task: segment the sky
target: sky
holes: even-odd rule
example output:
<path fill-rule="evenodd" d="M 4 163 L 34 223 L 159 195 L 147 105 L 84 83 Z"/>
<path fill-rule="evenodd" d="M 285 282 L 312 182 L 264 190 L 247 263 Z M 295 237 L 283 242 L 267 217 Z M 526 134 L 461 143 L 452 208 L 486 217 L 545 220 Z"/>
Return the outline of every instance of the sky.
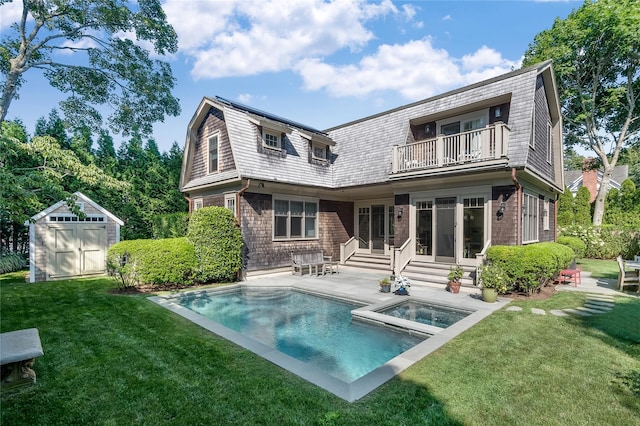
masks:
<path fill-rule="evenodd" d="M 176 83 L 174 94 L 179 99 L 182 113 L 155 125 L 153 137 L 161 151 L 168 151 L 174 141 L 183 148 L 188 124 L 203 96 L 220 96 L 322 130 L 375 114 L 496 76 L 520 67 L 523 55 L 536 34 L 551 27 L 556 18 L 564 19 L 582 3 L 578 1 L 501 1 L 279 0 L 162 0 L 163 9 L 178 35 L 179 51 L 163 59 L 171 63 Z M 52 88 L 35 68 L 24 74 L 26 81 L 9 109 L 7 119 L 20 118 L 32 135 L 37 118 L 47 117 L 64 95 Z M 21 15 L 22 1 L 0 5 L 0 31 L 3 38 L 11 31 L 10 25 Z"/>

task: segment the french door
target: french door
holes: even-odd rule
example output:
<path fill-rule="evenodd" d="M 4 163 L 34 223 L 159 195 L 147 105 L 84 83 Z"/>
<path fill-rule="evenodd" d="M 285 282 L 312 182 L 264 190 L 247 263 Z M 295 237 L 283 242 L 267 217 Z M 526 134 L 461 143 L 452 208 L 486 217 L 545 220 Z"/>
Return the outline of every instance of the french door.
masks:
<path fill-rule="evenodd" d="M 389 254 L 390 246 L 393 246 L 394 224 L 393 215 L 394 207 L 392 202 L 382 203 L 362 204 L 357 207 L 356 236 L 358 240 L 358 252 L 365 253 Z"/>

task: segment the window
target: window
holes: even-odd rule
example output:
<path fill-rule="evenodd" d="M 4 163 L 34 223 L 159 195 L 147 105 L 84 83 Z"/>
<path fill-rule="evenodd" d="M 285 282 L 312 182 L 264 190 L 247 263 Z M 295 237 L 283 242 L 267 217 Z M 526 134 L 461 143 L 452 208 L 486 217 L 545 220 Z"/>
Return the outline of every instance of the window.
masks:
<path fill-rule="evenodd" d="M 203 198 L 193 199 L 193 211 L 195 211 L 201 208 L 203 208 Z"/>
<path fill-rule="evenodd" d="M 550 230 L 550 213 L 549 209 L 550 205 L 549 200 L 545 199 L 543 205 L 543 230 L 547 231 Z"/>
<path fill-rule="evenodd" d="M 281 139 L 280 134 L 269 130 L 263 129 L 263 145 L 268 148 L 273 149 L 281 149 Z"/>
<path fill-rule="evenodd" d="M 274 199 L 273 207 L 274 217 L 274 229 L 273 231 L 274 239 L 280 240 L 289 239 L 302 239 L 317 238 L 317 222 L 318 202 L 315 200 L 306 200 L 298 198 L 292 199 Z"/>
<path fill-rule="evenodd" d="M 552 125 L 550 121 L 547 124 L 547 161 L 550 165 L 552 161 L 553 142 Z"/>
<path fill-rule="evenodd" d="M 323 145 L 317 144 L 313 144 L 312 147 L 312 158 L 318 160 L 326 161 L 327 159 L 327 150 L 325 146 Z"/>
<path fill-rule="evenodd" d="M 218 172 L 218 148 L 219 150 L 218 143 L 218 134 L 210 137 L 208 141 L 208 173 Z"/>
<path fill-rule="evenodd" d="M 523 234 L 522 238 L 524 243 L 534 242 L 538 241 L 538 214 L 539 202 L 538 197 L 524 192 L 523 197 L 522 215 L 523 219 L 522 223 L 523 229 Z"/>
<path fill-rule="evenodd" d="M 237 194 L 234 193 L 230 194 L 225 194 L 225 207 L 230 210 L 231 210 L 234 215 L 234 217 L 237 217 L 236 206 L 236 195 Z"/>

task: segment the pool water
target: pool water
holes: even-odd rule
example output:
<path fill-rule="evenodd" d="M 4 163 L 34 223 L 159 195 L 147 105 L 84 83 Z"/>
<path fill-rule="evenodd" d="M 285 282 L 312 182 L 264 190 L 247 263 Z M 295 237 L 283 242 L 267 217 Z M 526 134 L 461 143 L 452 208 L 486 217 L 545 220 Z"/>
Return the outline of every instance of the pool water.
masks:
<path fill-rule="evenodd" d="M 312 365 L 345 382 L 351 383 L 426 339 L 427 335 L 418 335 L 352 320 L 351 310 L 361 307 L 357 304 L 317 296 L 289 289 L 252 289 L 242 288 L 230 292 L 201 294 L 183 297 L 178 300 L 179 304 L 229 328 L 299 360 Z"/>
<path fill-rule="evenodd" d="M 406 301 L 402 303 L 380 311 L 379 313 L 399 318 L 439 327 L 446 328 L 472 314 L 472 312 L 434 304 L 412 301 Z"/>

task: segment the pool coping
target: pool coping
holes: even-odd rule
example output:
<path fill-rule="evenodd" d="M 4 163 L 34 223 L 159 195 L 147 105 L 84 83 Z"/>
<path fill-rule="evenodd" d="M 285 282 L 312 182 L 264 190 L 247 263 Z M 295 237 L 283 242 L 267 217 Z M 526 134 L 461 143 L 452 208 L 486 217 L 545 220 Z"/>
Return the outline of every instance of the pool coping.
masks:
<path fill-rule="evenodd" d="M 324 389 L 349 402 L 357 401 L 440 347 L 509 302 L 504 300 L 491 304 L 485 307 L 479 306 L 470 307 L 464 303 L 434 301 L 425 298 L 423 294 L 419 296 L 402 296 L 402 300 L 392 299 L 378 301 L 351 295 L 338 295 L 292 283 L 258 285 L 254 282 L 247 282 L 211 289 L 190 291 L 164 296 L 151 296 L 149 300 L 187 319 L 203 328 L 244 348 L 311 383 Z M 226 327 L 174 302 L 177 298 L 192 294 L 205 294 L 230 291 L 244 287 L 250 288 L 257 287 L 290 288 L 304 292 L 365 305 L 352 311 L 354 318 L 372 321 L 379 321 L 383 319 L 385 323 L 399 327 L 408 328 L 415 332 L 429 334 L 429 338 L 413 347 L 351 383 L 347 383 L 326 373 L 318 368 L 303 362 Z M 432 303 L 474 312 L 465 318 L 444 329 L 373 312 L 372 309 L 381 309 L 407 300 L 413 300 L 424 303 Z"/>

